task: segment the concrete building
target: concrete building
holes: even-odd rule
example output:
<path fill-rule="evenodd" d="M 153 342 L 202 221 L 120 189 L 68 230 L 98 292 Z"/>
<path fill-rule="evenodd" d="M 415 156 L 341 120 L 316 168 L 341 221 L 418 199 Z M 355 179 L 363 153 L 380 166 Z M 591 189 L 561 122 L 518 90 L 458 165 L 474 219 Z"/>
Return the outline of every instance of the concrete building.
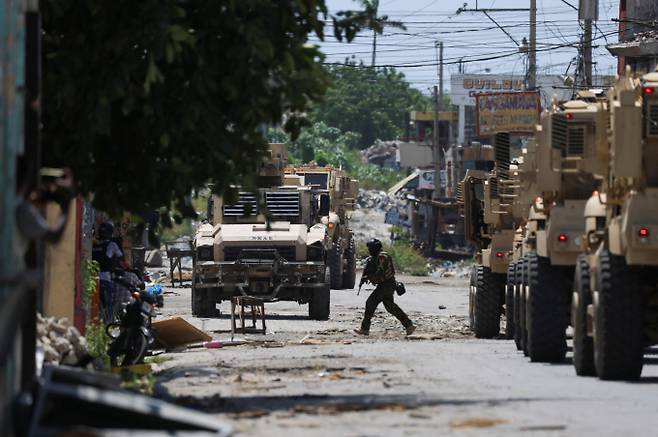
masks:
<path fill-rule="evenodd" d="M 618 57 L 618 73 L 622 73 L 627 65 L 631 67 L 632 71 L 641 74 L 650 72 L 656 69 L 658 57 L 658 30 L 655 25 L 658 15 L 658 0 L 620 0 L 619 42 L 607 45 L 608 50 L 614 55 Z"/>

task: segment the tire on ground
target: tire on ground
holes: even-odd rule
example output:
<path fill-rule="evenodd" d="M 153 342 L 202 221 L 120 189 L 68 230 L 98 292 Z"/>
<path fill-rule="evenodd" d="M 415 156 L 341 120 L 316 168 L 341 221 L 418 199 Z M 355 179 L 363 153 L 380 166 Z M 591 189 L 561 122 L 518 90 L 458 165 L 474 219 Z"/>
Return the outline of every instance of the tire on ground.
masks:
<path fill-rule="evenodd" d="M 561 271 L 551 265 L 549 259 L 531 253 L 528 258 L 527 270 L 528 290 L 526 304 L 527 348 L 530 359 L 534 362 L 558 362 L 563 361 L 566 355 L 566 330 L 568 322 L 567 317 L 569 306 L 567 300 L 568 291 L 564 289 L 564 281 Z"/>
<path fill-rule="evenodd" d="M 469 329 L 474 333 L 474 302 L 473 295 L 477 282 L 477 275 L 478 265 L 472 265 L 469 281 Z"/>
<path fill-rule="evenodd" d="M 313 290 L 311 299 L 309 303 L 309 318 L 316 320 L 328 320 L 330 313 L 330 290 L 328 286 L 317 288 Z"/>
<path fill-rule="evenodd" d="M 515 263 L 511 263 L 508 267 L 507 278 L 505 290 L 505 317 L 506 321 L 505 334 L 506 339 L 514 339 L 514 296 L 515 274 Z"/>
<path fill-rule="evenodd" d="M 477 283 L 473 297 L 474 303 L 473 307 L 474 311 L 473 316 L 474 321 L 473 330 L 477 338 L 492 338 L 498 336 L 500 332 L 500 319 L 502 302 L 500 298 L 502 293 L 503 282 L 500 275 L 494 274 L 489 268 L 482 266 L 478 266 L 476 278 Z"/>
<path fill-rule="evenodd" d="M 595 302 L 594 313 L 594 357 L 596 372 L 599 378 L 607 380 L 632 380 L 640 377 L 643 365 L 643 306 L 640 283 L 626 264 L 623 257 L 615 256 L 604 250 L 600 255 L 597 276 L 597 284 L 598 298 Z"/>
<path fill-rule="evenodd" d="M 527 302 L 528 272 L 528 259 L 526 255 L 521 266 L 521 279 L 520 302 L 519 300 L 520 308 L 519 312 L 520 316 L 520 325 L 516 325 L 521 327 L 521 347 L 525 356 L 529 356 L 528 345 L 527 313 Z"/>
<path fill-rule="evenodd" d="M 356 282 L 356 249 L 354 240 L 351 236 L 344 255 L 345 257 L 345 270 L 343 273 L 342 283 L 342 287 L 346 289 L 354 289 Z"/>
<path fill-rule="evenodd" d="M 340 239 L 336 240 L 327 254 L 327 262 L 330 272 L 330 289 L 341 289 L 343 285 L 343 256 Z"/>
<path fill-rule="evenodd" d="M 515 328 L 514 335 L 514 339 L 517 350 L 523 350 L 522 337 L 524 326 L 521 317 L 521 296 L 523 276 L 522 277 L 524 258 L 520 258 L 515 264 L 515 275 L 514 298 L 514 305 L 513 309 L 514 313 L 514 322 Z"/>
<path fill-rule="evenodd" d="M 577 376 L 595 376 L 596 374 L 594 363 L 593 338 L 587 335 L 587 308 L 592 302 L 590 287 L 590 283 L 589 266 L 586 255 L 580 255 L 578 258 L 574 275 L 572 305 L 572 324 L 574 332 L 573 337 L 573 362 Z"/>
<path fill-rule="evenodd" d="M 199 289 L 192 287 L 191 300 L 192 314 L 197 317 L 215 317 L 219 315 L 219 312 L 216 307 L 216 300 L 213 294 L 214 290 L 209 288 Z"/>

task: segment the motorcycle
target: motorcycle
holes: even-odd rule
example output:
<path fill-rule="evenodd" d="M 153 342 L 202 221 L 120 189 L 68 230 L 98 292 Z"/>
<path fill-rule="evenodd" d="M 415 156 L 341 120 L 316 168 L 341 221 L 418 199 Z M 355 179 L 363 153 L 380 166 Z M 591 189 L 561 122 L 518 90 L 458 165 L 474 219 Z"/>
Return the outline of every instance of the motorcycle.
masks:
<path fill-rule="evenodd" d="M 142 363 L 149 347 L 153 343 L 154 339 L 151 328 L 152 319 L 154 315 L 155 295 L 146 290 L 134 291 L 131 300 L 123 307 L 119 321 L 111 323 L 106 326 L 106 334 L 113 339 L 109 346 L 108 351 L 111 366 L 116 367 L 120 356 L 123 356 L 121 367 L 133 365 Z"/>

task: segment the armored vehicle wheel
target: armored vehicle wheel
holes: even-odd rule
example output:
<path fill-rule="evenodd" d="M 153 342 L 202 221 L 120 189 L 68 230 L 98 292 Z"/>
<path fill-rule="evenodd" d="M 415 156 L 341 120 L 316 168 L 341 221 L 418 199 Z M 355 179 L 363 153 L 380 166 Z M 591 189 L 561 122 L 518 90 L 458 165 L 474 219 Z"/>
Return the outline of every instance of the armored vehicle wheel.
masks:
<path fill-rule="evenodd" d="M 523 352 L 525 356 L 529 356 L 528 343 L 527 311 L 527 300 L 528 278 L 528 259 L 526 255 L 522 265 L 521 278 L 520 303 L 520 309 L 521 337 L 521 344 Z"/>
<path fill-rule="evenodd" d="M 524 326 L 521 317 L 521 295 L 523 276 L 522 277 L 524 259 L 522 257 L 515 265 L 515 275 L 514 298 L 514 326 L 515 324 L 514 337 L 515 343 L 517 350 L 523 350 L 522 337 Z"/>
<path fill-rule="evenodd" d="M 477 283 L 477 275 L 478 265 L 473 265 L 470 275 L 469 286 L 469 329 L 474 332 L 474 312 L 473 305 L 474 307 L 473 293 Z"/>
<path fill-rule="evenodd" d="M 309 318 L 316 320 L 328 320 L 330 313 L 330 290 L 328 286 L 326 287 L 314 289 L 312 297 L 309 303 Z"/>
<path fill-rule="evenodd" d="M 332 246 L 327 255 L 327 262 L 330 272 L 330 289 L 341 289 L 343 282 L 343 256 L 340 238 Z"/>
<path fill-rule="evenodd" d="M 505 292 L 505 317 L 506 321 L 505 334 L 505 338 L 510 339 L 514 338 L 514 298 L 515 274 L 515 263 L 511 263 L 508 267 L 507 280 Z"/>
<path fill-rule="evenodd" d="M 596 372 L 599 378 L 606 380 L 632 380 L 640 377 L 643 365 L 643 318 L 641 289 L 630 269 L 626 264 L 624 258 L 612 255 L 605 251 L 600 254 L 597 275 L 598 299 L 594 299 L 594 359 Z"/>
<path fill-rule="evenodd" d="M 528 289 L 527 287 L 526 306 L 527 347 L 530 359 L 534 362 L 558 362 L 563 361 L 566 355 L 566 335 L 568 304 L 562 284 L 564 282 L 560 271 L 551 265 L 549 259 L 531 253 L 528 258 L 527 273 Z"/>
<path fill-rule="evenodd" d="M 503 284 L 500 275 L 492 273 L 489 268 L 482 266 L 478 266 L 476 278 L 477 284 L 474 291 L 473 298 L 473 320 L 474 318 L 473 331 L 477 338 L 492 338 L 500 334 L 501 294 Z"/>
<path fill-rule="evenodd" d="M 586 255 L 579 255 L 574 276 L 574 288 L 572 300 L 572 323 L 574 331 L 573 342 L 573 362 L 577 376 L 595 376 L 596 374 L 594 363 L 593 340 L 587 333 L 587 307 L 592 303 L 590 285 L 589 266 Z"/>
<path fill-rule="evenodd" d="M 216 307 L 216 302 L 211 289 L 195 289 L 193 286 L 191 296 L 192 314 L 197 317 L 216 317 L 220 314 Z"/>
<path fill-rule="evenodd" d="M 354 239 L 350 237 L 348 245 L 344 255 L 345 257 L 345 270 L 343 274 L 343 279 L 342 284 L 343 288 L 348 289 L 354 289 L 356 282 L 356 249 Z"/>

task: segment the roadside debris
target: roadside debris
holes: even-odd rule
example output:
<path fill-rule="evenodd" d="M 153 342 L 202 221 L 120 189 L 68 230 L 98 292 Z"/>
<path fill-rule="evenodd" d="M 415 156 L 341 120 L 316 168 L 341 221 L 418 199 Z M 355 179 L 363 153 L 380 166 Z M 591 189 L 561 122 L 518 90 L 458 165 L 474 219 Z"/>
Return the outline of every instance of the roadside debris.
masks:
<path fill-rule="evenodd" d="M 503 419 L 477 418 L 467 418 L 469 419 L 458 420 L 454 420 L 449 422 L 449 426 L 454 429 L 473 428 L 481 428 L 490 427 L 501 424 L 508 423 L 508 421 Z"/>
<path fill-rule="evenodd" d="M 454 277 L 461 278 L 465 278 L 469 277 L 472 267 L 472 262 L 466 261 L 457 261 L 459 262 L 435 260 L 435 270 L 430 274 L 434 278 L 449 278 Z"/>
<path fill-rule="evenodd" d="M 208 342 L 212 340 L 211 336 L 195 327 L 180 317 L 176 317 L 170 319 L 155 321 L 151 324 L 156 339 L 152 349 L 174 349 L 191 344 L 196 343 Z"/>
<path fill-rule="evenodd" d="M 157 249 L 155 250 L 150 250 L 146 252 L 145 259 L 145 266 L 150 267 L 163 267 L 163 260 L 162 253 Z"/>
<path fill-rule="evenodd" d="M 43 317 L 37 313 L 37 346 L 42 348 L 44 353 L 44 363 L 75 365 L 88 354 L 86 340 L 67 318 Z"/>
<path fill-rule="evenodd" d="M 357 207 L 363 209 L 377 209 L 385 212 L 395 206 L 404 207 L 404 202 L 388 195 L 385 191 L 365 190 L 359 190 L 356 201 Z"/>
<path fill-rule="evenodd" d="M 368 163 L 384 167 L 394 168 L 396 164 L 396 157 L 399 146 L 397 141 L 386 141 L 376 140 L 374 144 L 367 148 L 361 151 L 362 160 L 364 163 Z"/>

